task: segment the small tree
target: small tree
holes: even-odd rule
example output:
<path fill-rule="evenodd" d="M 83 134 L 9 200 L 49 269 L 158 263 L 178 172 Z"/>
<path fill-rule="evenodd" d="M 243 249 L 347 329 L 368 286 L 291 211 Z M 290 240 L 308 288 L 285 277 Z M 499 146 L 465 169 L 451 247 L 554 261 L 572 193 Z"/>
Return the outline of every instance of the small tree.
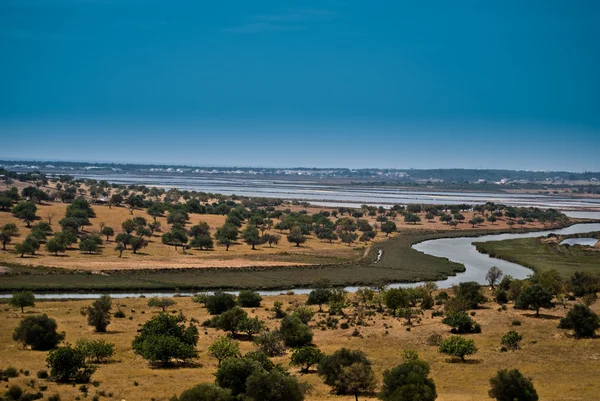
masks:
<path fill-rule="evenodd" d="M 285 373 L 278 369 L 267 371 L 263 369 L 257 369 L 246 379 L 246 397 L 253 401 L 303 401 L 305 392 L 307 388 L 298 382 L 296 378 Z"/>
<path fill-rule="evenodd" d="M 157 307 L 161 308 L 163 312 L 165 312 L 167 308 L 176 304 L 175 300 L 169 297 L 158 297 L 157 296 L 150 298 L 148 301 L 148 306 L 151 307 Z"/>
<path fill-rule="evenodd" d="M 57 324 L 55 320 L 45 314 L 37 316 L 29 316 L 24 318 L 15 329 L 13 336 L 13 340 L 21 343 L 25 346 L 29 346 L 34 350 L 40 350 L 45 351 L 55 348 L 65 337 L 65 333 L 57 333 Z"/>
<path fill-rule="evenodd" d="M 241 307 L 235 307 L 231 309 L 224 312 L 216 318 L 215 327 L 222 330 L 231 332 L 232 335 L 235 335 L 242 322 L 248 319 L 248 315 Z"/>
<path fill-rule="evenodd" d="M 93 340 L 81 339 L 76 342 L 76 349 L 80 350 L 83 354 L 88 362 L 92 361 L 96 363 L 100 363 L 105 362 L 114 355 L 114 344 L 105 342 L 103 339 L 97 340 Z"/>
<path fill-rule="evenodd" d="M 66 246 L 62 243 L 56 238 L 52 238 L 46 242 L 45 248 L 47 252 L 53 253 L 57 256 L 58 256 L 58 252 L 62 252 L 61 253 L 66 251 Z"/>
<path fill-rule="evenodd" d="M 467 339 L 461 336 L 455 335 L 443 340 L 439 348 L 439 352 L 455 357 L 459 357 L 463 361 L 465 360 L 465 356 L 474 354 L 478 351 L 473 340 Z"/>
<path fill-rule="evenodd" d="M 504 274 L 501 269 L 495 266 L 492 266 L 488 271 L 486 276 L 486 280 L 487 280 L 492 289 L 494 289 L 495 283 L 501 280 L 501 279 Z"/>
<path fill-rule="evenodd" d="M 522 375 L 517 369 L 510 370 L 502 369 L 504 370 L 499 370 L 496 376 L 490 379 L 491 388 L 489 391 L 489 396 L 499 401 L 512 401 L 516 400 L 521 401 L 537 401 L 539 398 L 531 380 Z"/>
<path fill-rule="evenodd" d="M 108 242 L 110 237 L 113 236 L 114 236 L 114 230 L 112 227 L 108 226 L 104 226 L 101 231 L 102 235 L 106 236 L 106 241 Z"/>
<path fill-rule="evenodd" d="M 506 347 L 506 348 L 514 350 L 518 350 L 519 348 L 519 344 L 523 337 L 520 334 L 513 330 L 511 330 L 508 332 L 502 337 L 501 342 L 502 346 Z"/>
<path fill-rule="evenodd" d="M 408 307 L 409 303 L 408 296 L 405 289 L 400 288 L 392 288 L 385 291 L 383 296 L 385 305 L 395 313 L 399 308 L 403 308 Z"/>
<path fill-rule="evenodd" d="M 453 287 L 456 297 L 461 300 L 465 302 L 470 309 L 477 308 L 479 304 L 485 302 L 486 300 L 485 296 L 481 293 L 481 289 L 480 285 L 476 282 L 462 282 L 457 286 Z"/>
<path fill-rule="evenodd" d="M 263 243 L 263 240 L 258 229 L 254 226 L 248 225 L 242 232 L 242 237 L 244 241 L 249 245 L 251 245 L 251 249 L 253 250 L 257 249 L 254 247 Z"/>
<path fill-rule="evenodd" d="M 122 253 L 126 250 L 126 246 L 122 243 L 117 243 L 117 245 L 115 247 L 115 251 L 119 252 L 119 257 L 122 257 Z"/>
<path fill-rule="evenodd" d="M 437 398 L 436 388 L 433 380 L 428 377 L 430 370 L 428 363 L 418 359 L 406 361 L 391 370 L 388 370 L 383 373 L 383 384 L 380 397 L 383 401 L 396 401 L 405 400 L 432 401 Z"/>
<path fill-rule="evenodd" d="M 145 323 L 142 327 L 139 334 L 135 338 L 132 344 L 134 352 L 155 365 L 160 364 L 164 366 L 169 364 L 172 360 L 187 361 L 196 356 L 196 352 L 195 348 L 198 340 L 198 329 L 193 325 L 186 327 L 184 323 L 185 319 L 181 316 L 175 316 L 164 313 L 161 313 Z"/>
<path fill-rule="evenodd" d="M 281 239 L 281 236 L 277 234 L 264 234 L 262 238 L 265 243 L 268 243 L 270 248 L 273 246 L 271 245 L 277 245 Z"/>
<path fill-rule="evenodd" d="M 89 382 L 91 376 L 97 369 L 86 364 L 84 353 L 68 344 L 64 347 L 58 348 L 50 351 L 46 359 L 47 365 L 50 369 L 50 375 L 52 379 L 58 382 L 68 382 L 85 383 Z"/>
<path fill-rule="evenodd" d="M 523 291 L 516 301 L 515 306 L 520 309 L 532 309 L 536 311 L 536 316 L 539 316 L 539 308 L 550 308 L 554 306 L 552 302 L 553 296 L 551 292 L 546 288 L 539 284 L 534 284 Z"/>
<path fill-rule="evenodd" d="M 238 296 L 238 302 L 241 307 L 252 308 L 256 307 L 260 307 L 262 298 L 258 293 L 248 290 L 241 290 Z"/>
<path fill-rule="evenodd" d="M 102 243 L 102 241 L 99 237 L 95 236 L 89 236 L 82 239 L 79 244 L 79 249 L 84 252 L 88 252 L 89 254 L 96 253 L 99 251 L 99 247 Z"/>
<path fill-rule="evenodd" d="M 235 307 L 236 303 L 233 295 L 224 292 L 216 291 L 213 295 L 208 297 L 206 303 L 206 307 L 211 315 L 217 315 Z"/>
<path fill-rule="evenodd" d="M 592 337 L 595 335 L 595 331 L 600 328 L 600 318 L 587 306 L 581 304 L 577 304 L 570 310 L 565 318 L 561 319 L 560 323 L 558 327 L 562 329 L 573 329 L 575 333 L 575 338 L 581 338 Z"/>
<path fill-rule="evenodd" d="M 28 229 L 30 227 L 30 223 L 36 219 L 37 207 L 34 202 L 28 201 L 23 201 L 14 206 L 12 210 L 12 214 L 16 217 L 22 220 L 26 223 Z"/>
<path fill-rule="evenodd" d="M 362 351 L 355 351 L 342 348 L 331 355 L 323 357 L 320 362 L 318 368 L 319 375 L 324 377 L 325 384 L 331 386 L 336 394 L 342 395 L 346 394 L 350 395 L 354 395 L 357 400 L 360 393 L 365 393 L 373 391 L 375 387 L 375 379 L 371 363 Z"/>
<path fill-rule="evenodd" d="M 18 292 L 13 294 L 9 301 L 9 305 L 10 305 L 16 308 L 20 308 L 23 314 L 24 312 L 24 307 L 35 307 L 35 298 L 34 294 L 30 291 L 24 291 Z"/>
<path fill-rule="evenodd" d="M 474 327 L 478 327 L 467 313 L 463 311 L 449 313 L 442 321 L 443 324 L 446 324 L 452 327 L 452 332 L 461 334 L 462 333 L 467 333 L 478 332 Z"/>
<path fill-rule="evenodd" d="M 238 230 L 236 226 L 230 223 L 226 223 L 216 230 L 215 237 L 218 243 L 226 247 L 226 251 L 228 251 L 230 246 L 237 240 L 238 236 Z"/>
<path fill-rule="evenodd" d="M 242 357 L 244 358 L 226 358 L 221 364 L 216 373 L 216 383 L 221 387 L 230 389 L 233 396 L 237 396 L 246 392 L 246 380 L 257 370 L 262 371 L 263 369 L 262 365 L 257 361 L 251 358 Z M 237 398 L 242 400 L 242 397 Z"/>
<path fill-rule="evenodd" d="M 291 365 L 301 367 L 301 371 L 304 373 L 308 373 L 310 367 L 319 363 L 321 359 L 324 355 L 317 347 L 313 346 L 305 346 L 295 350 L 291 357 Z"/>
<path fill-rule="evenodd" d="M 386 232 L 386 237 L 389 236 L 390 233 L 397 231 L 397 227 L 395 223 L 392 221 L 387 221 L 381 224 L 381 232 L 382 230 L 385 234 Z"/>
<path fill-rule="evenodd" d="M 331 296 L 331 290 L 326 288 L 319 288 L 312 290 L 309 294 L 306 304 L 309 305 L 319 305 L 319 312 L 322 312 L 322 305 L 328 303 L 329 299 Z"/>
<path fill-rule="evenodd" d="M 186 390 L 178 398 L 174 398 L 170 401 L 234 401 L 230 390 L 221 388 L 213 384 L 203 383 Z"/>
<path fill-rule="evenodd" d="M 290 347 L 301 347 L 310 344 L 313 338 L 313 331 L 297 317 L 290 315 L 288 315 L 281 320 L 281 325 L 279 330 L 286 345 Z"/>
<path fill-rule="evenodd" d="M 271 357 L 278 356 L 282 355 L 285 351 L 285 346 L 281 334 L 277 331 L 271 331 L 262 334 L 254 339 L 254 342 L 258 348 L 260 350 Z"/>
<path fill-rule="evenodd" d="M 304 324 L 308 324 L 312 319 L 315 313 L 312 308 L 311 308 L 307 306 L 301 306 L 296 309 L 292 314 L 294 316 L 298 317 Z"/>
<path fill-rule="evenodd" d="M 6 223 L 0 230 L 0 240 L 2 243 L 2 250 L 6 251 L 6 245 L 11 242 L 13 238 L 18 236 L 19 235 L 19 231 L 15 223 Z"/>
<path fill-rule="evenodd" d="M 298 227 L 293 227 L 287 237 L 288 242 L 297 244 L 296 245 L 296 247 L 298 247 L 303 243 L 307 241 L 307 239 L 302 232 L 302 230 Z"/>
<path fill-rule="evenodd" d="M 106 332 L 106 327 L 110 324 L 111 316 L 110 311 L 112 307 L 112 302 L 110 296 L 106 295 L 103 295 L 90 306 L 87 308 L 86 312 L 88 320 L 88 324 L 91 326 L 94 326 L 96 332 Z"/>
<path fill-rule="evenodd" d="M 218 366 L 221 366 L 222 361 L 228 358 L 232 357 L 236 357 L 240 356 L 239 342 L 232 339 L 228 336 L 220 336 L 208 349 L 209 355 L 217 359 L 218 362 Z"/>

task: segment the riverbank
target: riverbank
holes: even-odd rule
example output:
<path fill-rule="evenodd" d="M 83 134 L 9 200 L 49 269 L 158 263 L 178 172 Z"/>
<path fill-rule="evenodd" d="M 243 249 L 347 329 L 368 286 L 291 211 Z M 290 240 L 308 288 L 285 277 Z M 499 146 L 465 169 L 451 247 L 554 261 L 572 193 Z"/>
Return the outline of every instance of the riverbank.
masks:
<path fill-rule="evenodd" d="M 557 244 L 564 238 L 581 238 L 580 233 L 569 236 L 561 236 L 557 239 L 543 237 L 514 239 L 501 241 L 479 242 L 474 244 L 477 250 L 492 257 L 525 266 L 539 273 L 554 269 L 558 271 L 563 279 L 568 279 L 576 271 L 596 274 L 600 273 L 600 250 L 582 246 L 566 246 Z M 597 236 L 599 233 L 589 233 Z"/>
<path fill-rule="evenodd" d="M 465 265 L 420 252 L 412 247 L 416 244 L 435 239 L 464 237 L 466 233 L 459 231 L 426 231 L 408 230 L 401 232 L 395 237 L 373 245 L 369 254 L 364 258 L 350 262 L 324 265 L 233 268 L 177 269 L 154 269 L 107 271 L 80 271 L 57 268 L 4 264 L 8 271 L 0 276 L 0 291 L 5 293 L 21 290 L 41 292 L 75 292 L 182 291 L 239 290 L 243 289 L 264 290 L 282 290 L 302 288 L 310 288 L 318 280 L 327 279 L 333 286 L 366 286 L 384 283 L 407 283 L 442 280 L 465 271 Z M 499 230 L 477 230 L 469 232 L 469 238 L 499 233 Z M 376 264 L 377 256 L 381 249 L 383 257 Z M 526 230 L 510 232 L 532 232 Z"/>

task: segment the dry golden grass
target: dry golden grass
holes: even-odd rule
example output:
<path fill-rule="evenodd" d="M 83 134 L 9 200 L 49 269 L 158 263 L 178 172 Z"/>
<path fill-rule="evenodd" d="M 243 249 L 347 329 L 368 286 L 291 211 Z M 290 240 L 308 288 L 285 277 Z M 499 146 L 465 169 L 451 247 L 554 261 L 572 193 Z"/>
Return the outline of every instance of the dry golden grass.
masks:
<path fill-rule="evenodd" d="M 336 240 L 332 243 L 318 239 L 312 234 L 300 248 L 288 242 L 286 238 L 287 232 L 283 232 L 281 242 L 272 248 L 267 245 L 260 246 L 254 251 L 240 240 L 227 251 L 221 246 L 215 244 L 215 249 L 211 251 L 192 250 L 182 251 L 161 243 L 160 233 L 156 233 L 149 241 L 149 246 L 143 249 L 136 256 L 127 250 L 121 258 L 114 249 L 114 237 L 105 244 L 102 254 L 92 255 L 82 253 L 76 249 L 70 250 L 64 255 L 56 256 L 45 251 L 43 246 L 36 255 L 23 258 L 10 252 L 0 252 L 0 262 L 7 262 L 38 266 L 50 266 L 81 270 L 111 270 L 115 269 L 235 267 L 289 265 L 303 265 L 305 257 L 320 258 L 324 264 L 329 260 L 347 260 L 359 257 L 366 253 L 368 244 L 356 243 L 351 247 Z M 85 229 L 87 233 L 99 233 L 101 223 L 114 228 L 116 233 L 120 232 L 122 222 L 136 216 L 145 217 L 149 222 L 153 219 L 143 210 L 135 210 L 132 215 L 127 208 L 94 205 L 93 208 L 97 215 Z M 64 217 L 67 205 L 62 203 L 50 203 L 38 206 L 37 215 L 46 222 L 51 215 L 53 231 L 60 231 L 59 221 Z M 421 213 L 422 222 L 418 224 L 407 224 L 400 217 L 395 220 L 399 230 L 417 230 L 422 229 L 453 230 L 450 226 L 437 220 L 433 222 L 426 221 Z M 226 216 L 190 214 L 190 227 L 204 220 L 210 225 L 213 236 L 217 228 L 224 223 Z M 0 226 L 10 222 L 16 223 L 20 230 L 22 236 L 13 240 L 13 244 L 9 244 L 8 250 L 28 235 L 29 231 L 23 222 L 15 218 L 8 212 L 0 212 Z M 500 220 L 494 224 L 486 223 L 476 229 L 507 230 L 506 221 Z M 310 214 L 333 209 L 310 206 L 306 209 Z M 166 217 L 160 217 L 156 219 L 161 223 L 163 231 L 169 230 Z M 461 223 L 456 230 L 473 231 L 469 223 Z M 386 234 L 378 232 L 374 242 L 384 240 Z M 540 223 L 527 224 L 526 228 L 542 228 Z M 466 222 L 473 217 L 473 212 L 465 212 Z M 371 225 L 377 224 L 375 217 L 367 217 Z M 299 206 L 291 206 L 294 212 L 305 208 Z M 276 233 L 275 229 L 266 232 Z"/>
<path fill-rule="evenodd" d="M 557 329 L 558 318 L 566 314 L 562 307 L 543 312 L 547 318 L 533 319 L 530 312 L 516 311 L 509 305 L 508 310 L 498 312 L 496 304 L 487 304 L 485 309 L 477 310 L 474 319 L 482 325 L 483 333 L 467 336 L 475 340 L 479 352 L 468 359 L 469 363 L 452 363 L 434 347 L 426 345 L 426 339 L 433 333 L 449 336 L 448 327 L 441 324 L 441 318 L 431 318 L 428 310 L 421 323 L 408 332 L 401 320 L 378 315 L 368 326 L 359 328 L 364 338 L 351 337 L 352 329 L 323 331 L 315 329 L 314 343 L 328 354 L 342 347 L 363 350 L 372 361 L 379 381 L 383 371 L 401 363 L 404 349 L 417 349 L 421 358 L 431 363 L 433 377 L 441 401 L 478 401 L 488 399 L 489 379 L 501 368 L 517 368 L 532 379 L 542 401 L 598 400 L 600 365 L 600 339 L 574 340 L 566 331 Z M 207 353 L 207 347 L 224 332 L 209 329 L 200 333 L 198 366 L 175 369 L 154 369 L 132 352 L 131 343 L 139 326 L 157 312 L 147 307 L 147 299 L 119 299 L 122 308 L 131 319 L 113 319 L 107 334 L 96 334 L 79 313 L 81 307 L 89 305 L 92 301 L 38 302 L 36 307 L 27 309 L 25 314 L 46 313 L 57 320 L 59 329 L 67 332 L 66 341 L 73 343 L 80 338 L 101 338 L 116 344 L 115 362 L 98 366 L 92 379 L 102 382 L 97 390 L 91 387 L 91 396 L 98 390 L 115 393 L 113 399 L 133 401 L 166 400 L 172 395 L 201 382 L 213 382 L 217 364 Z M 0 312 L 0 320 L 5 328 L 0 331 L 0 367 L 14 366 L 31 372 L 31 377 L 20 377 L 10 381 L 22 385 L 35 376 L 35 372 L 45 368 L 45 352 L 25 350 L 12 340 L 11 335 L 21 317 L 20 312 L 4 306 Z M 306 400 L 330 400 L 351 401 L 354 397 L 333 396 L 315 373 L 302 375 L 293 367 L 291 373 L 314 386 Z M 264 310 L 280 299 L 285 305 L 294 300 L 305 302 L 306 295 L 266 297 L 262 307 L 248 313 L 266 320 L 270 328 L 276 328 L 279 322 L 268 318 L 273 314 Z M 512 328 L 524 335 L 521 351 L 499 353 L 500 337 Z M 177 298 L 175 309 L 202 322 L 209 317 L 206 310 L 188 298 Z M 49 389 L 46 394 L 58 392 L 66 399 L 73 399 L 79 393 L 76 387 L 48 383 Z M 273 360 L 288 367 L 289 354 Z M 248 342 L 241 342 L 242 351 L 247 352 L 255 348 Z M 523 323 L 515 328 L 510 324 L 515 317 Z M 600 313 L 600 303 L 591 307 Z M 361 397 L 361 400 L 375 400 L 375 397 Z M 312 324 L 321 317 L 316 315 Z M 389 327 L 387 336 L 384 323 Z"/>

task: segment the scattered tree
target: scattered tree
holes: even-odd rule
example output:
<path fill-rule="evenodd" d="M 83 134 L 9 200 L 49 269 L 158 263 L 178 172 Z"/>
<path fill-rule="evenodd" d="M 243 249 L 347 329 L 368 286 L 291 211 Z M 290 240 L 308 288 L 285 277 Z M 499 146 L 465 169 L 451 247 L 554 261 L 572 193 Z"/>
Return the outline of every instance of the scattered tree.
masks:
<path fill-rule="evenodd" d="M 566 317 L 561 320 L 558 328 L 574 330 L 575 336 L 577 338 L 595 337 L 595 331 L 600 328 L 600 317 L 587 306 L 581 304 L 577 304 L 568 312 Z"/>
<path fill-rule="evenodd" d="M 111 316 L 110 311 L 112 307 L 112 302 L 110 296 L 106 295 L 102 295 L 99 299 L 93 302 L 93 304 L 86 309 L 86 313 L 88 320 L 88 324 L 94 327 L 96 332 L 106 332 L 106 327 L 110 324 Z"/>
<path fill-rule="evenodd" d="M 30 291 L 24 291 L 18 292 L 13 294 L 9 301 L 9 305 L 10 305 L 16 308 L 20 308 L 22 313 L 24 313 L 24 307 L 35 307 L 35 298 L 34 294 Z"/>
<path fill-rule="evenodd" d="M 238 357 L 240 355 L 239 342 L 235 341 L 228 336 L 222 336 L 213 342 L 213 343 L 208 349 L 209 355 L 217 359 L 218 363 L 218 366 L 221 366 L 222 361 L 228 358 L 234 357 Z"/>
<path fill-rule="evenodd" d="M 55 348 L 65 337 L 65 333 L 57 333 L 57 324 L 55 320 L 45 314 L 36 316 L 28 316 L 23 319 L 16 328 L 13 334 L 13 339 L 34 350 L 46 351 Z"/>
<path fill-rule="evenodd" d="M 465 360 L 465 356 L 475 354 L 477 351 L 474 341 L 457 335 L 454 335 L 443 340 L 439 347 L 439 352 L 455 357 L 459 357 L 463 361 Z"/>
<path fill-rule="evenodd" d="M 163 312 L 165 312 L 167 308 L 176 304 L 175 300 L 169 297 L 160 297 L 154 296 L 156 297 L 151 297 L 148 301 L 148 306 L 151 307 L 157 307 L 161 308 Z"/>
<path fill-rule="evenodd" d="M 490 379 L 491 388 L 489 391 L 489 396 L 499 401 L 537 401 L 539 398 L 531 380 L 522 375 L 517 369 L 509 370 L 504 369 L 499 371 L 496 376 Z"/>

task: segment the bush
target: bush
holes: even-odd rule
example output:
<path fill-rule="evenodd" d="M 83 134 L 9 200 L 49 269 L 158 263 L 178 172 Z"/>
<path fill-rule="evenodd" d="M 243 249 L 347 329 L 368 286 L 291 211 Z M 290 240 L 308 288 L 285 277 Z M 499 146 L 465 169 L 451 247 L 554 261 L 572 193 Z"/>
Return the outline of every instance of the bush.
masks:
<path fill-rule="evenodd" d="M 507 348 L 509 348 L 515 350 L 519 349 L 519 343 L 522 339 L 523 338 L 520 334 L 513 330 L 511 330 L 505 334 L 502 338 L 501 340 L 501 344 Z"/>
<path fill-rule="evenodd" d="M 285 344 L 290 347 L 301 347 L 310 344 L 313 338 L 313 331 L 297 317 L 293 316 L 287 316 L 281 320 L 280 332 Z"/>
<path fill-rule="evenodd" d="M 336 394 L 343 395 L 356 395 L 373 391 L 375 387 L 375 379 L 371 363 L 362 351 L 355 351 L 342 348 L 331 355 L 322 357 L 318 367 L 318 371 L 319 375 L 324 377 L 324 382 L 331 387 Z"/>
<path fill-rule="evenodd" d="M 67 344 L 65 347 L 58 348 L 49 352 L 46 360 L 47 364 L 50 369 L 50 375 L 52 379 L 58 382 L 68 382 L 85 383 L 89 382 L 91 376 L 96 369 L 87 365 L 85 359 L 85 355 L 79 350 Z"/>
<path fill-rule="evenodd" d="M 521 401 L 537 401 L 539 398 L 531 380 L 525 377 L 516 369 L 510 370 L 499 370 L 496 376 L 490 379 L 491 388 L 488 393 L 490 397 L 494 398 L 498 401 L 512 401 L 516 400 Z"/>
<path fill-rule="evenodd" d="M 157 307 L 161 308 L 163 312 L 166 311 L 167 308 L 176 304 L 175 300 L 169 297 L 158 297 L 154 296 L 156 297 L 151 297 L 148 301 L 148 306 L 151 307 Z"/>
<path fill-rule="evenodd" d="M 476 282 L 462 282 L 458 284 L 460 285 L 454 287 L 455 294 L 457 298 L 463 301 L 467 304 L 468 308 L 473 309 L 478 307 L 478 305 L 486 301 L 485 296 L 481 292 L 481 286 Z"/>
<path fill-rule="evenodd" d="M 227 389 L 223 389 L 213 384 L 204 383 L 195 386 L 190 389 L 186 390 L 180 395 L 178 399 L 174 399 L 173 401 L 233 401 L 234 399 L 231 395 L 231 391 Z"/>
<path fill-rule="evenodd" d="M 463 361 L 465 360 L 465 356 L 474 354 L 478 351 L 473 340 L 466 339 L 463 337 L 456 335 L 454 335 L 442 341 L 439 347 L 439 352 L 455 357 L 459 357 Z"/>
<path fill-rule="evenodd" d="M 317 288 L 319 289 L 312 290 L 309 295 L 306 305 L 318 305 L 319 309 L 319 312 L 322 312 L 322 305 L 328 303 L 329 299 L 331 295 L 331 290 L 324 288 Z"/>
<path fill-rule="evenodd" d="M 394 368 L 383 373 L 383 385 L 380 394 L 380 398 L 385 401 L 411 400 L 428 401 L 434 401 L 437 397 L 436 388 L 432 379 L 428 377 L 430 369 L 428 364 L 424 361 L 416 359 L 417 360 L 410 360 Z"/>
<path fill-rule="evenodd" d="M 439 346 L 441 343 L 443 339 L 441 335 L 439 334 L 432 334 L 432 335 L 428 337 L 427 342 L 428 345 L 433 346 Z"/>
<path fill-rule="evenodd" d="M 13 367 L 7 367 L 2 373 L 3 376 L 7 378 L 14 378 L 19 376 L 19 373 L 17 369 Z"/>
<path fill-rule="evenodd" d="M 508 295 L 506 291 L 502 288 L 498 288 L 498 289 L 496 292 L 496 300 L 498 304 L 503 305 L 507 303 L 508 301 Z"/>
<path fill-rule="evenodd" d="M 116 318 L 125 318 L 126 316 L 124 312 L 120 309 L 118 309 L 114 314 L 113 316 Z"/>
<path fill-rule="evenodd" d="M 441 322 L 452 327 L 452 333 L 467 333 L 480 332 L 481 330 L 479 326 L 464 312 L 455 312 L 449 314 Z"/>
<path fill-rule="evenodd" d="M 35 298 L 34 294 L 30 291 L 25 291 L 19 292 L 13 294 L 9 301 L 9 305 L 10 305 L 16 308 L 20 308 L 23 314 L 24 310 L 24 307 L 31 307 L 35 306 Z"/>
<path fill-rule="evenodd" d="M 262 351 L 271 357 L 283 355 L 285 351 L 285 346 L 281 334 L 277 331 L 272 331 L 270 332 L 264 333 L 257 337 L 254 341 L 258 348 L 258 349 Z"/>
<path fill-rule="evenodd" d="M 45 370 L 41 370 L 37 372 L 36 376 L 40 379 L 47 379 L 49 376 L 48 372 Z"/>
<path fill-rule="evenodd" d="M 512 326 L 521 326 L 521 321 L 517 319 L 514 319 L 511 323 Z"/>
<path fill-rule="evenodd" d="M 554 306 L 552 302 L 553 296 L 550 290 L 538 284 L 528 287 L 520 294 L 515 303 L 515 307 L 519 309 L 532 309 L 536 311 L 536 316 L 539 316 L 539 308 L 550 308 Z"/>
<path fill-rule="evenodd" d="M 241 307 L 235 307 L 224 312 L 214 320 L 214 327 L 221 330 L 230 332 L 234 335 L 240 326 L 244 321 L 248 319 L 248 315 Z"/>
<path fill-rule="evenodd" d="M 100 299 L 96 300 L 91 306 L 87 308 L 86 312 L 88 319 L 88 324 L 94 327 L 96 332 L 106 332 L 106 328 L 110 323 L 111 316 L 110 311 L 112 307 L 112 302 L 110 296 L 106 295 L 102 295 Z"/>
<path fill-rule="evenodd" d="M 252 291 L 246 290 L 242 290 L 244 291 L 240 291 L 238 298 L 238 302 L 241 307 L 260 307 L 262 298 L 258 293 Z"/>
<path fill-rule="evenodd" d="M 135 338 L 132 344 L 135 353 L 140 355 L 151 363 L 156 364 L 168 365 L 172 359 L 179 360 L 184 362 L 196 356 L 196 352 L 195 348 L 198 340 L 198 330 L 193 324 L 186 327 L 184 323 L 185 319 L 181 316 L 175 316 L 161 313 L 148 321 L 143 325 L 139 335 Z"/>
<path fill-rule="evenodd" d="M 589 307 L 581 304 L 577 304 L 568 312 L 566 317 L 561 320 L 558 327 L 564 329 L 573 329 L 576 338 L 594 337 L 596 329 L 600 328 L 600 319 Z"/>
<path fill-rule="evenodd" d="M 208 296 L 206 301 L 206 305 L 207 309 L 211 315 L 217 315 L 222 313 L 235 307 L 236 303 L 233 295 L 217 291 L 212 296 Z"/>
<path fill-rule="evenodd" d="M 268 372 L 264 370 L 256 370 L 246 379 L 246 395 L 250 400 L 257 401 L 303 401 L 306 387 L 298 382 L 296 378 L 285 373 L 278 369 L 274 369 Z"/>
<path fill-rule="evenodd" d="M 95 340 L 79 339 L 76 344 L 76 348 L 80 350 L 88 361 L 93 361 L 97 363 L 105 362 L 114 355 L 114 350 L 115 344 L 107 343 L 103 340 Z"/>
<path fill-rule="evenodd" d="M 239 344 L 238 342 L 233 340 L 227 336 L 220 336 L 208 349 L 209 355 L 217 359 L 219 367 L 221 365 L 222 361 L 228 358 L 232 357 L 236 357 L 240 355 Z"/>
<path fill-rule="evenodd" d="M 304 346 L 306 347 L 299 348 L 294 351 L 291 357 L 291 365 L 301 367 L 301 371 L 305 373 L 309 371 L 310 367 L 319 363 L 324 354 L 315 346 Z"/>
<path fill-rule="evenodd" d="M 297 317 L 303 322 L 301 323 L 307 324 L 311 321 L 314 315 L 314 312 L 312 308 L 308 307 L 299 307 L 299 308 L 295 310 L 292 314 L 292 315 Z"/>
<path fill-rule="evenodd" d="M 221 387 L 230 389 L 233 396 L 245 393 L 246 389 L 246 379 L 256 371 L 260 371 L 264 370 L 260 363 L 250 358 L 227 358 L 221 364 L 216 373 L 216 383 Z"/>
<path fill-rule="evenodd" d="M 23 391 L 18 385 L 11 385 L 5 394 L 5 396 L 8 400 L 12 400 L 16 401 L 20 400 L 20 399 L 24 392 Z"/>
<path fill-rule="evenodd" d="M 346 322 L 344 322 L 340 324 L 340 328 L 345 330 L 346 329 L 350 328 L 349 327 L 349 324 Z"/>
<path fill-rule="evenodd" d="M 57 325 L 56 321 L 45 314 L 41 315 L 24 317 L 18 325 L 13 334 L 13 339 L 16 341 L 21 343 L 26 346 L 30 346 L 34 350 L 49 350 L 55 348 L 65 337 L 65 333 L 56 333 Z"/>

